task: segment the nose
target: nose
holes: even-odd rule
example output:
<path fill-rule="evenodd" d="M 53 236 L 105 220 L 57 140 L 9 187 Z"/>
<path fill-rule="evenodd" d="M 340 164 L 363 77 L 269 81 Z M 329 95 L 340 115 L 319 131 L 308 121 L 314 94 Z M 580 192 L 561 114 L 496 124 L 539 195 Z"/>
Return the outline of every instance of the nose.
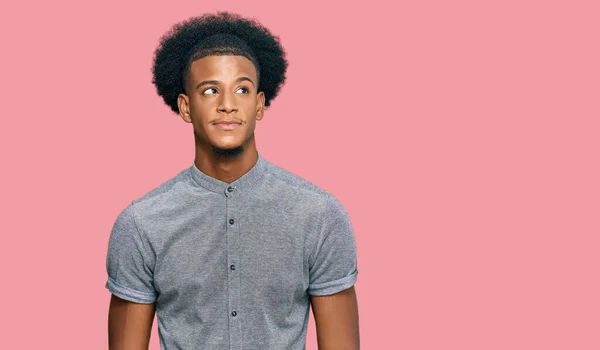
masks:
<path fill-rule="evenodd" d="M 228 92 L 224 92 L 220 94 L 220 98 L 218 106 L 218 111 L 222 113 L 231 113 L 238 110 L 235 102 L 235 98 L 233 94 Z"/>

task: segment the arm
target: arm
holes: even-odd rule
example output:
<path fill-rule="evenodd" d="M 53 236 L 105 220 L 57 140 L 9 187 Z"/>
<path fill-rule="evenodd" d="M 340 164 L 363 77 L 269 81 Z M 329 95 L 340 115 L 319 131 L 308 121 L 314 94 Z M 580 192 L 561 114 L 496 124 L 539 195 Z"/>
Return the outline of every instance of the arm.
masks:
<path fill-rule="evenodd" d="M 143 304 L 131 302 L 112 295 L 110 302 L 108 322 L 109 338 L 109 350 L 147 350 L 148 348 L 155 311 L 155 304 Z"/>
<path fill-rule="evenodd" d="M 109 350 L 147 350 L 155 311 L 155 303 L 158 294 L 154 288 L 153 271 L 155 263 L 155 256 L 148 241 L 136 221 L 133 203 L 130 203 L 119 215 L 113 226 L 110 237 L 106 262 L 108 276 L 106 287 L 111 293 L 108 320 Z"/>
<path fill-rule="evenodd" d="M 323 296 L 311 296 L 311 302 L 316 325 L 318 346 L 318 350 L 358 350 L 360 349 L 357 299 L 354 286 L 335 294 Z"/>

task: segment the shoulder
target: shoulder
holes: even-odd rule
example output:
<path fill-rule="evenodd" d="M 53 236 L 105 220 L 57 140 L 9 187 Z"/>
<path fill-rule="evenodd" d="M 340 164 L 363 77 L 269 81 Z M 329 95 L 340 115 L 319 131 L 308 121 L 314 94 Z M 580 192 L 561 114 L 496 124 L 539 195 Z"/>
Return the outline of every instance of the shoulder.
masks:
<path fill-rule="evenodd" d="M 141 231 L 143 224 L 149 218 L 159 219 L 158 216 L 170 215 L 174 213 L 189 202 L 190 196 L 194 196 L 199 191 L 194 191 L 189 174 L 189 167 L 180 171 L 171 177 L 147 191 L 140 196 L 132 198 L 118 215 L 118 220 L 136 224 Z"/>
<path fill-rule="evenodd" d="M 190 186 L 189 168 L 185 168 L 187 169 L 182 170 L 174 176 L 156 186 L 145 193 L 141 197 L 135 198 L 132 202 L 138 206 L 143 205 L 147 203 L 155 203 L 153 202 L 164 200 L 164 197 L 175 194 L 181 187 Z"/>
<path fill-rule="evenodd" d="M 143 216 L 157 214 L 167 214 L 173 212 L 188 204 L 192 197 L 202 193 L 194 183 L 190 173 L 189 167 L 178 172 L 172 177 L 152 188 L 141 196 L 132 200 L 131 204 L 135 209 L 136 214 Z"/>
<path fill-rule="evenodd" d="M 272 163 L 267 163 L 266 170 L 268 178 L 267 185 L 271 188 L 276 189 L 280 192 L 282 197 L 289 196 L 295 202 L 310 207 L 314 211 L 326 217 L 330 214 L 343 212 L 345 215 L 345 211 L 340 201 L 328 190 L 292 172 Z"/>

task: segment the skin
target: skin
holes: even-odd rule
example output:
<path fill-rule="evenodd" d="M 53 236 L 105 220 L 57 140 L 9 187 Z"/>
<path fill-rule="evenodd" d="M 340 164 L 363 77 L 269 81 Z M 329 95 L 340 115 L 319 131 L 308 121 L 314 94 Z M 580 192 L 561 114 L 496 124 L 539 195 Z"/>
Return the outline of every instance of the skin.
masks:
<path fill-rule="evenodd" d="M 258 158 L 254 131 L 257 122 L 264 117 L 264 92 L 257 92 L 258 82 L 256 70 L 253 63 L 245 57 L 225 55 L 223 56 L 208 56 L 192 62 L 189 76 L 186 83 L 186 94 L 179 95 L 178 102 L 181 117 L 184 121 L 193 125 L 195 140 L 195 164 L 203 173 L 227 183 L 235 181 L 253 167 Z M 221 120 L 235 120 L 241 125 L 233 130 L 221 130 L 213 124 Z"/>
<path fill-rule="evenodd" d="M 148 348 L 155 311 L 155 304 L 140 304 L 121 299 L 112 294 L 110 302 L 108 320 L 109 340 L 109 350 L 147 350 Z"/>
<path fill-rule="evenodd" d="M 311 296 L 311 305 L 314 315 L 317 333 L 318 350 L 356 350 L 360 349 L 359 327 L 359 321 L 357 299 L 355 289 L 356 288 L 352 287 L 338 293 L 326 296 Z"/>
<path fill-rule="evenodd" d="M 204 57 L 193 62 L 186 82 L 185 93 L 178 96 L 179 114 L 184 121 L 193 125 L 195 144 L 195 164 L 203 173 L 230 184 L 243 175 L 253 167 L 258 159 L 254 132 L 256 123 L 264 117 L 264 93 L 257 91 L 258 83 L 256 69 L 250 60 L 242 56 L 225 55 Z M 354 287 L 329 296 L 310 297 L 317 330 L 318 346 L 319 350 L 348 350 L 359 349 L 358 311 L 355 291 Z M 155 304 L 140 304 L 123 300 L 113 295 L 111 299 L 109 314 L 109 350 L 147 350 L 155 311 Z M 240 125 L 232 130 L 222 130 L 214 124 L 222 120 L 234 120 Z"/>

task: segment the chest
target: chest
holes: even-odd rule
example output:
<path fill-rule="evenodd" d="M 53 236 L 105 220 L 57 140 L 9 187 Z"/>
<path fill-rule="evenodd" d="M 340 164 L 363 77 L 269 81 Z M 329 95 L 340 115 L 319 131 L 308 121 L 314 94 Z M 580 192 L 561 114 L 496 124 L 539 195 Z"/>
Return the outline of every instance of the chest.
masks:
<path fill-rule="evenodd" d="M 264 207 L 253 210 L 240 210 L 232 205 L 201 215 L 191 216 L 186 220 L 161 233 L 163 238 L 157 246 L 157 259 L 154 273 L 155 287 L 159 294 L 159 300 L 165 301 L 184 298 L 194 300 L 202 300 L 212 305 L 226 302 L 236 297 L 252 296 L 259 300 L 270 304 L 302 298 L 308 285 L 308 278 L 305 257 L 305 236 L 309 228 L 306 222 L 298 213 L 287 211 L 283 208 Z"/>

